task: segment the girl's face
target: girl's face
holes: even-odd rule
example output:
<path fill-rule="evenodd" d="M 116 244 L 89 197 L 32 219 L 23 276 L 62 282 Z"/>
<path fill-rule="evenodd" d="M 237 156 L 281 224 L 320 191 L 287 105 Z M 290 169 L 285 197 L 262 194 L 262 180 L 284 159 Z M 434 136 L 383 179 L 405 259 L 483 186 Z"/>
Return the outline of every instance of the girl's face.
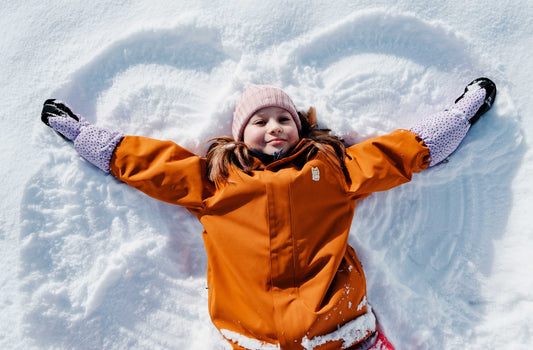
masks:
<path fill-rule="evenodd" d="M 298 128 L 291 115 L 288 111 L 278 107 L 266 107 L 256 112 L 249 120 L 244 130 L 243 137 L 244 143 L 250 148 L 271 155 L 282 150 L 286 151 L 297 144 L 299 140 Z"/>

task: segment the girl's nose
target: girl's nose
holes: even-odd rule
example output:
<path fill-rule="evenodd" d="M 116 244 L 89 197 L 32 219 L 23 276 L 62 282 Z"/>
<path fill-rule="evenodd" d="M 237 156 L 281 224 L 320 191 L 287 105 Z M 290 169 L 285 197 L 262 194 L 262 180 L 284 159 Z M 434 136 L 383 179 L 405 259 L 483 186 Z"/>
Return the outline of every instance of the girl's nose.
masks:
<path fill-rule="evenodd" d="M 282 130 L 281 126 L 279 124 L 275 123 L 274 123 L 270 126 L 269 131 L 269 133 L 273 134 L 277 134 L 281 132 Z"/>

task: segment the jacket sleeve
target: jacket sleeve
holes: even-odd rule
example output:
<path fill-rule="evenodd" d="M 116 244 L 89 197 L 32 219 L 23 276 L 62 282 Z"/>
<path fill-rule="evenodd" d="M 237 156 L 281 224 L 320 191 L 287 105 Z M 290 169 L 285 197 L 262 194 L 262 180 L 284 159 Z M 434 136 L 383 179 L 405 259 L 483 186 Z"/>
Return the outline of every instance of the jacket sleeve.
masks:
<path fill-rule="evenodd" d="M 399 185 L 411 181 L 412 173 L 426 169 L 429 164 L 429 151 L 421 139 L 411 131 L 403 130 L 397 130 L 389 134 L 370 139 L 347 148 L 346 166 L 349 180 L 349 191 L 355 198 L 363 198 L 374 192 L 387 190 Z"/>
<path fill-rule="evenodd" d="M 110 164 L 110 172 L 120 180 L 154 198 L 167 202 L 183 206 L 193 211 L 203 210 L 203 200 L 213 193 L 214 187 L 207 177 L 207 169 L 206 160 L 170 141 L 161 141 L 143 137 L 131 136 L 126 136 L 114 151 Z"/>

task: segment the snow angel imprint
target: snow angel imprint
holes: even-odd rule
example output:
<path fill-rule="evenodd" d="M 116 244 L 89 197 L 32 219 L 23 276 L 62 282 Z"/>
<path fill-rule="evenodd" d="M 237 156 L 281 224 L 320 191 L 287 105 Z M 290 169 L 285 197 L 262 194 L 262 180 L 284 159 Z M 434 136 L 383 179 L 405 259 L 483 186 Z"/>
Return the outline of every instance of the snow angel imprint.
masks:
<path fill-rule="evenodd" d="M 266 85 L 252 85 L 244 91 L 234 111 L 232 135 L 214 139 L 205 157 L 199 156 L 170 141 L 162 141 L 139 136 L 129 136 L 92 125 L 62 102 L 52 99 L 45 102 L 41 118 L 49 126 L 73 143 L 79 154 L 105 172 L 157 199 L 187 208 L 203 225 L 203 237 L 208 260 L 209 310 L 212 321 L 226 340 L 236 349 L 278 348 L 285 349 L 394 349 L 377 326 L 376 318 L 367 300 L 365 275 L 355 251 L 347 242 L 356 202 L 374 192 L 387 190 L 411 180 L 412 174 L 440 163 L 457 148 L 469 129 L 491 106 L 496 94 L 496 86 L 489 79 L 479 78 L 469 84 L 462 95 L 446 110 L 422 119 L 408 129 L 399 130 L 348 147 L 328 130 L 317 128 L 315 109 L 299 112 L 290 97 L 281 89 Z"/>

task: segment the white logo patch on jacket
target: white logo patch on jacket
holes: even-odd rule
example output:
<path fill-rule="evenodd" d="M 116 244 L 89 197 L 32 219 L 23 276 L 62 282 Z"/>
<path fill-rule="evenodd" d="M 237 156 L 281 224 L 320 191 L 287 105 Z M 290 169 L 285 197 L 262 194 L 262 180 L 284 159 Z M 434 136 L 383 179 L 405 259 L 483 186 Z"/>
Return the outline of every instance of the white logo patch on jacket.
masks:
<path fill-rule="evenodd" d="M 319 181 L 320 179 L 320 172 L 318 167 L 313 167 L 311 168 L 312 172 L 312 180 L 315 181 Z"/>

